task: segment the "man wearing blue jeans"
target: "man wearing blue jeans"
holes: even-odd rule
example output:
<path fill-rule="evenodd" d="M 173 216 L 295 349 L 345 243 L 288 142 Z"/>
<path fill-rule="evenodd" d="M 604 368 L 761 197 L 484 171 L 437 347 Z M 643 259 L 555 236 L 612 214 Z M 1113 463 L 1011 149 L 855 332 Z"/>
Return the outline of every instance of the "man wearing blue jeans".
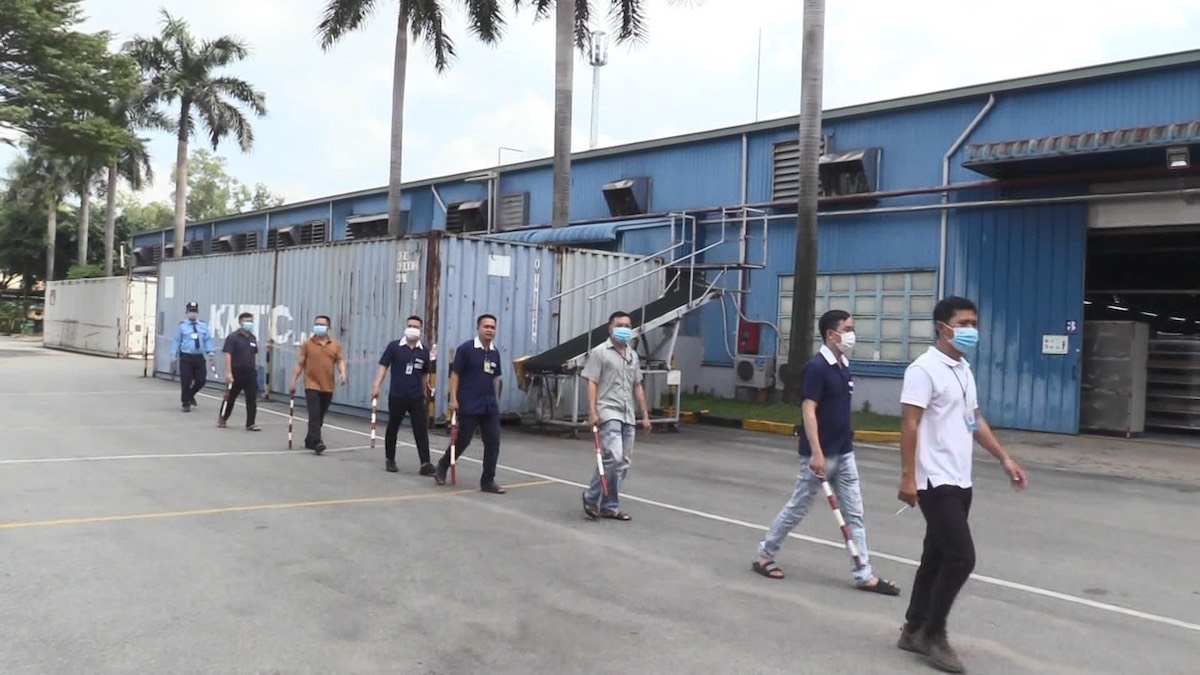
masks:
<path fill-rule="evenodd" d="M 818 326 L 824 342 L 820 350 L 804 365 L 802 397 L 803 434 L 800 439 L 800 454 L 804 459 L 793 495 L 774 520 L 766 537 L 759 545 L 759 558 L 751 565 L 754 571 L 769 578 L 782 579 L 784 575 L 774 560 L 784 540 L 806 515 L 823 480 L 828 480 L 835 493 L 859 554 L 862 566 L 852 572 L 857 589 L 895 596 L 901 591 L 892 583 L 874 575 L 869 560 L 863 517 L 863 507 L 858 472 L 853 451 L 853 432 L 851 426 L 851 406 L 853 382 L 847 357 L 855 343 L 854 324 L 850 314 L 841 310 L 830 310 L 820 318 Z"/>
<path fill-rule="evenodd" d="M 589 487 L 582 495 L 584 513 L 591 519 L 605 518 L 623 521 L 631 520 L 629 514 L 619 509 L 619 490 L 630 464 L 636 429 L 636 413 L 633 402 L 635 397 L 643 412 L 642 426 L 648 431 L 650 424 L 638 355 L 628 344 L 632 338 L 631 318 L 627 313 L 618 311 L 609 317 L 610 339 L 591 350 L 581 376 L 588 381 L 587 387 L 591 425 L 598 428 L 607 489 L 605 494 L 598 468 L 594 469 Z"/>

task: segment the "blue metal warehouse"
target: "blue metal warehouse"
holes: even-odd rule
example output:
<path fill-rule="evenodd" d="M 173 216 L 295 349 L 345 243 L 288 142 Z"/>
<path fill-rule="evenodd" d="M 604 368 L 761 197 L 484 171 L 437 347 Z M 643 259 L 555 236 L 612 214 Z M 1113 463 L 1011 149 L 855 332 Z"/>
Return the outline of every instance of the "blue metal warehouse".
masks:
<path fill-rule="evenodd" d="M 939 295 L 962 294 L 980 303 L 982 336 L 975 362 L 984 404 L 996 426 L 1067 433 L 1088 429 L 1122 432 L 1200 430 L 1200 272 L 1189 264 L 1200 250 L 1200 175 L 1189 161 L 1192 152 L 1200 159 L 1200 56 L 1195 50 L 832 110 L 824 112 L 818 310 L 841 306 L 854 312 L 860 338 L 855 355 L 859 402 L 881 412 L 896 412 L 902 369 L 931 342 L 930 309 Z M 442 230 L 531 242 L 654 255 L 672 246 L 672 233 L 688 222 L 698 222 L 698 262 L 714 267 L 736 260 L 759 263 L 728 272 L 741 300 L 711 302 L 687 318 L 683 333 L 694 341 L 687 388 L 729 395 L 738 387 L 772 388 L 787 332 L 795 233 L 797 120 L 791 118 L 579 153 L 573 157 L 572 225 L 550 230 L 551 160 L 533 161 L 407 184 L 402 213 L 413 233 Z M 187 255 L 385 236 L 386 191 L 377 188 L 187 226 Z M 140 234 L 132 241 L 139 266 L 154 267 L 172 246 L 168 231 Z"/>

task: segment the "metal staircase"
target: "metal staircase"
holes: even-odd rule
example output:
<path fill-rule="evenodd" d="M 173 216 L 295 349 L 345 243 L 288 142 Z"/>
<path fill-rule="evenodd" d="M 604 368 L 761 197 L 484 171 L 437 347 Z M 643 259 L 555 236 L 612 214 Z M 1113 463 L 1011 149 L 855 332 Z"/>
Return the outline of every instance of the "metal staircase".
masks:
<path fill-rule="evenodd" d="M 651 423 L 676 427 L 680 418 L 682 373 L 675 364 L 675 350 L 684 316 L 732 291 L 722 285 L 731 270 L 763 269 L 768 251 L 766 212 L 756 209 L 738 207 L 721 209 L 718 217 L 700 221 L 694 214 L 670 213 L 671 245 L 644 258 L 550 297 L 550 302 L 583 302 L 597 322 L 591 330 L 570 338 L 541 353 L 516 359 L 513 366 L 537 424 L 568 427 L 573 435 L 587 425 L 586 398 L 581 398 L 581 372 L 591 349 L 608 339 L 608 314 L 619 309 L 631 314 L 633 333 L 632 346 L 640 357 L 644 376 L 664 377 L 673 403 L 662 415 L 652 416 Z M 661 296 L 637 309 L 613 306 L 608 294 L 633 283 L 666 272 Z M 651 265 L 652 269 L 611 286 L 606 281 L 640 265 Z M 655 409 L 650 377 L 646 377 L 647 399 Z M 570 414 L 559 412 L 570 396 Z M 652 336 L 655 330 L 662 333 L 657 343 Z M 662 258 L 663 266 L 652 264 Z M 760 249 L 762 258 L 753 259 Z"/>

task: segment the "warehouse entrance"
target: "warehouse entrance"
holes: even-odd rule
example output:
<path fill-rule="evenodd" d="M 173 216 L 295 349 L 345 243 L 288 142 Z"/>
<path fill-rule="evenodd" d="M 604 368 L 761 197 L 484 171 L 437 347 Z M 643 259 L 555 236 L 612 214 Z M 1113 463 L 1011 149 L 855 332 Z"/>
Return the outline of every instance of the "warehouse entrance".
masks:
<path fill-rule="evenodd" d="M 1093 203 L 1090 208 L 1085 283 L 1085 302 L 1080 425 L 1082 429 L 1136 435 L 1144 433 L 1200 435 L 1200 264 L 1200 203 L 1191 203 L 1177 195 L 1138 202 Z"/>

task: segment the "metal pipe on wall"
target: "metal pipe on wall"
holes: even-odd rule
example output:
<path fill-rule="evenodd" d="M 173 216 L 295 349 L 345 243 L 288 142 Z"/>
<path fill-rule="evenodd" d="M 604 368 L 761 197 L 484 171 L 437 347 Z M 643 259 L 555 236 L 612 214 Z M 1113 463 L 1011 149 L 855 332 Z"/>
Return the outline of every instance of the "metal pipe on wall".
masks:
<path fill-rule="evenodd" d="M 995 95 L 990 93 L 987 102 L 958 137 L 943 157 L 942 168 L 942 186 L 948 186 L 950 181 L 950 162 L 952 157 L 995 105 Z M 948 237 L 948 223 L 949 211 L 944 209 L 941 213 L 939 247 L 938 286 L 938 297 L 943 297 L 945 293 Z M 941 203 L 945 206 L 949 201 L 949 192 L 942 192 Z"/>

